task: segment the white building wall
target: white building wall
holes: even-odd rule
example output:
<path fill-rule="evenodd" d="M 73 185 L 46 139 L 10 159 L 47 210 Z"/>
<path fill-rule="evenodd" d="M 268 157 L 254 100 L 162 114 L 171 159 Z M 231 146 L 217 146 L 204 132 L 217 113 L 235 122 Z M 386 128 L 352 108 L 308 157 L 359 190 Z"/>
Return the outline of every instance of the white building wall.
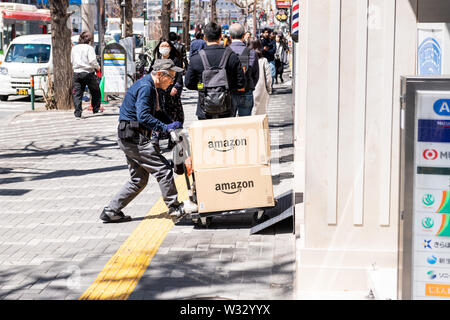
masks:
<path fill-rule="evenodd" d="M 375 264 L 382 268 L 397 268 L 399 185 L 400 75 L 415 74 L 416 44 L 417 0 L 301 0 L 301 30 L 297 53 L 299 63 L 296 76 L 298 85 L 296 97 L 296 165 L 301 167 L 296 169 L 296 192 L 304 192 L 304 204 L 296 206 L 296 230 L 298 234 L 298 257 L 297 290 L 299 299 L 309 292 L 350 291 L 367 291 L 367 270 Z"/>

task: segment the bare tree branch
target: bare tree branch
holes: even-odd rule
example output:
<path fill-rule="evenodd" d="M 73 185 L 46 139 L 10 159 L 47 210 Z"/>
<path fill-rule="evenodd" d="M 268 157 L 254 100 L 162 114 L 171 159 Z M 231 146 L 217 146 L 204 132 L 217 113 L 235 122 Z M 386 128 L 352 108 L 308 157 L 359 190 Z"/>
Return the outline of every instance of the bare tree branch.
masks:
<path fill-rule="evenodd" d="M 231 0 L 231 2 L 235 4 L 237 6 L 242 9 L 249 8 L 253 5 L 254 2 L 248 3 L 247 1 L 245 5 L 241 3 L 237 0 Z"/>

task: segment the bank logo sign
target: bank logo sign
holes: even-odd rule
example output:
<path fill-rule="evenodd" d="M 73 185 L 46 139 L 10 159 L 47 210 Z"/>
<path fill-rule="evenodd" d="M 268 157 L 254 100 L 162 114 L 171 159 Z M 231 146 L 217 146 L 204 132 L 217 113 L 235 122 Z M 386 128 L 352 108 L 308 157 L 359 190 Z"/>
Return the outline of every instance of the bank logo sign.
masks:
<path fill-rule="evenodd" d="M 438 260 L 436 256 L 432 255 L 432 256 L 427 257 L 427 262 L 432 265 L 436 264 Z"/>
<path fill-rule="evenodd" d="M 425 149 L 423 153 L 423 157 L 427 160 L 435 160 L 438 156 L 438 152 L 434 149 Z"/>
<path fill-rule="evenodd" d="M 429 217 L 426 217 L 422 219 L 422 225 L 425 229 L 429 229 L 433 228 L 434 224 L 434 220 L 433 219 Z"/>
<path fill-rule="evenodd" d="M 433 106 L 433 109 L 435 113 L 441 116 L 450 116 L 450 99 L 440 99 L 435 102 Z"/>
<path fill-rule="evenodd" d="M 423 204 L 427 205 L 425 206 L 430 206 L 434 204 L 435 200 L 434 196 L 431 194 L 425 194 L 422 199 Z"/>

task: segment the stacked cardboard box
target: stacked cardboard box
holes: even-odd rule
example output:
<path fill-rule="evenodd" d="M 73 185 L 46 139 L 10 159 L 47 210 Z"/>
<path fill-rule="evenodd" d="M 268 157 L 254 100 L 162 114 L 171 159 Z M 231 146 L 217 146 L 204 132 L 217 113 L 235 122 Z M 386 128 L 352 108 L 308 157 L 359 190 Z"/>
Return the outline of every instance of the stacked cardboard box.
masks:
<path fill-rule="evenodd" d="M 229 210 L 273 206 L 274 202 L 272 180 L 270 164 L 270 140 L 267 114 L 256 116 L 217 119 L 197 121 L 189 128 L 192 161 L 195 177 L 199 213 Z"/>

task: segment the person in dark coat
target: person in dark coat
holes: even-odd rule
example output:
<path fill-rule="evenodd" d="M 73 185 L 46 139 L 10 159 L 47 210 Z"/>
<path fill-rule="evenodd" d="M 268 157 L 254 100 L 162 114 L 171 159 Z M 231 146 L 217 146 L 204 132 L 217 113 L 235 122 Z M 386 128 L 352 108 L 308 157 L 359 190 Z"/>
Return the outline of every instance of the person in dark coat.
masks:
<path fill-rule="evenodd" d="M 272 86 L 275 81 L 276 72 L 275 59 L 276 48 L 276 44 L 275 40 L 271 39 L 270 36 L 270 29 L 266 28 L 263 31 L 263 36 L 261 40 L 261 44 L 263 48 L 262 54 L 268 61 L 271 67 L 272 82 Z"/>
<path fill-rule="evenodd" d="M 203 49 L 211 66 L 218 66 L 225 51 L 225 47 L 220 45 L 221 35 L 221 26 L 213 22 L 211 22 L 204 27 L 205 35 L 207 44 L 206 48 Z M 245 86 L 245 76 L 238 56 L 232 51 L 225 68 L 227 73 L 228 82 L 230 90 L 235 92 L 239 90 L 243 90 Z M 198 85 L 202 80 L 202 73 L 204 70 L 203 64 L 200 56 L 197 54 L 192 57 L 185 78 L 185 84 L 188 89 L 193 90 L 198 90 Z M 209 118 L 201 109 L 198 103 L 196 114 L 199 120 Z M 227 116 L 232 116 L 232 114 L 228 114 Z"/>
<path fill-rule="evenodd" d="M 244 70 L 246 80 L 245 91 L 241 92 L 232 93 L 232 102 L 235 115 L 244 116 L 250 116 L 254 105 L 254 101 L 253 92 L 259 79 L 259 65 L 255 50 L 248 49 L 248 56 L 244 58 L 248 59 L 248 64 L 246 67 L 244 61 L 243 69 L 245 67 L 248 69 Z M 232 41 L 230 48 L 238 55 L 246 54 L 244 51 L 247 47 L 244 42 L 245 30 L 241 24 L 235 23 L 230 26 L 230 34 Z"/>
<path fill-rule="evenodd" d="M 206 41 L 204 40 L 203 39 L 204 36 L 201 31 L 197 31 L 195 34 L 195 40 L 192 41 L 190 45 L 189 57 L 190 59 L 202 49 L 204 49 L 206 46 Z"/>
<path fill-rule="evenodd" d="M 173 84 L 169 86 L 166 90 L 158 89 L 159 99 L 161 103 L 161 110 L 157 110 L 158 113 L 166 113 L 158 116 L 161 118 L 168 116 L 167 122 L 178 121 L 183 124 L 184 122 L 184 112 L 181 100 L 181 96 L 183 87 L 183 72 L 177 72 L 175 80 Z M 153 64 L 156 59 L 171 59 L 177 67 L 182 68 L 183 66 L 182 57 L 178 50 L 174 46 L 172 42 L 163 38 L 159 42 L 154 51 L 154 59 L 149 70 L 153 71 Z M 174 147 L 174 142 L 170 141 L 170 136 L 166 133 L 161 132 L 159 135 L 155 131 L 154 136 L 155 140 L 169 139 L 169 148 Z"/>

